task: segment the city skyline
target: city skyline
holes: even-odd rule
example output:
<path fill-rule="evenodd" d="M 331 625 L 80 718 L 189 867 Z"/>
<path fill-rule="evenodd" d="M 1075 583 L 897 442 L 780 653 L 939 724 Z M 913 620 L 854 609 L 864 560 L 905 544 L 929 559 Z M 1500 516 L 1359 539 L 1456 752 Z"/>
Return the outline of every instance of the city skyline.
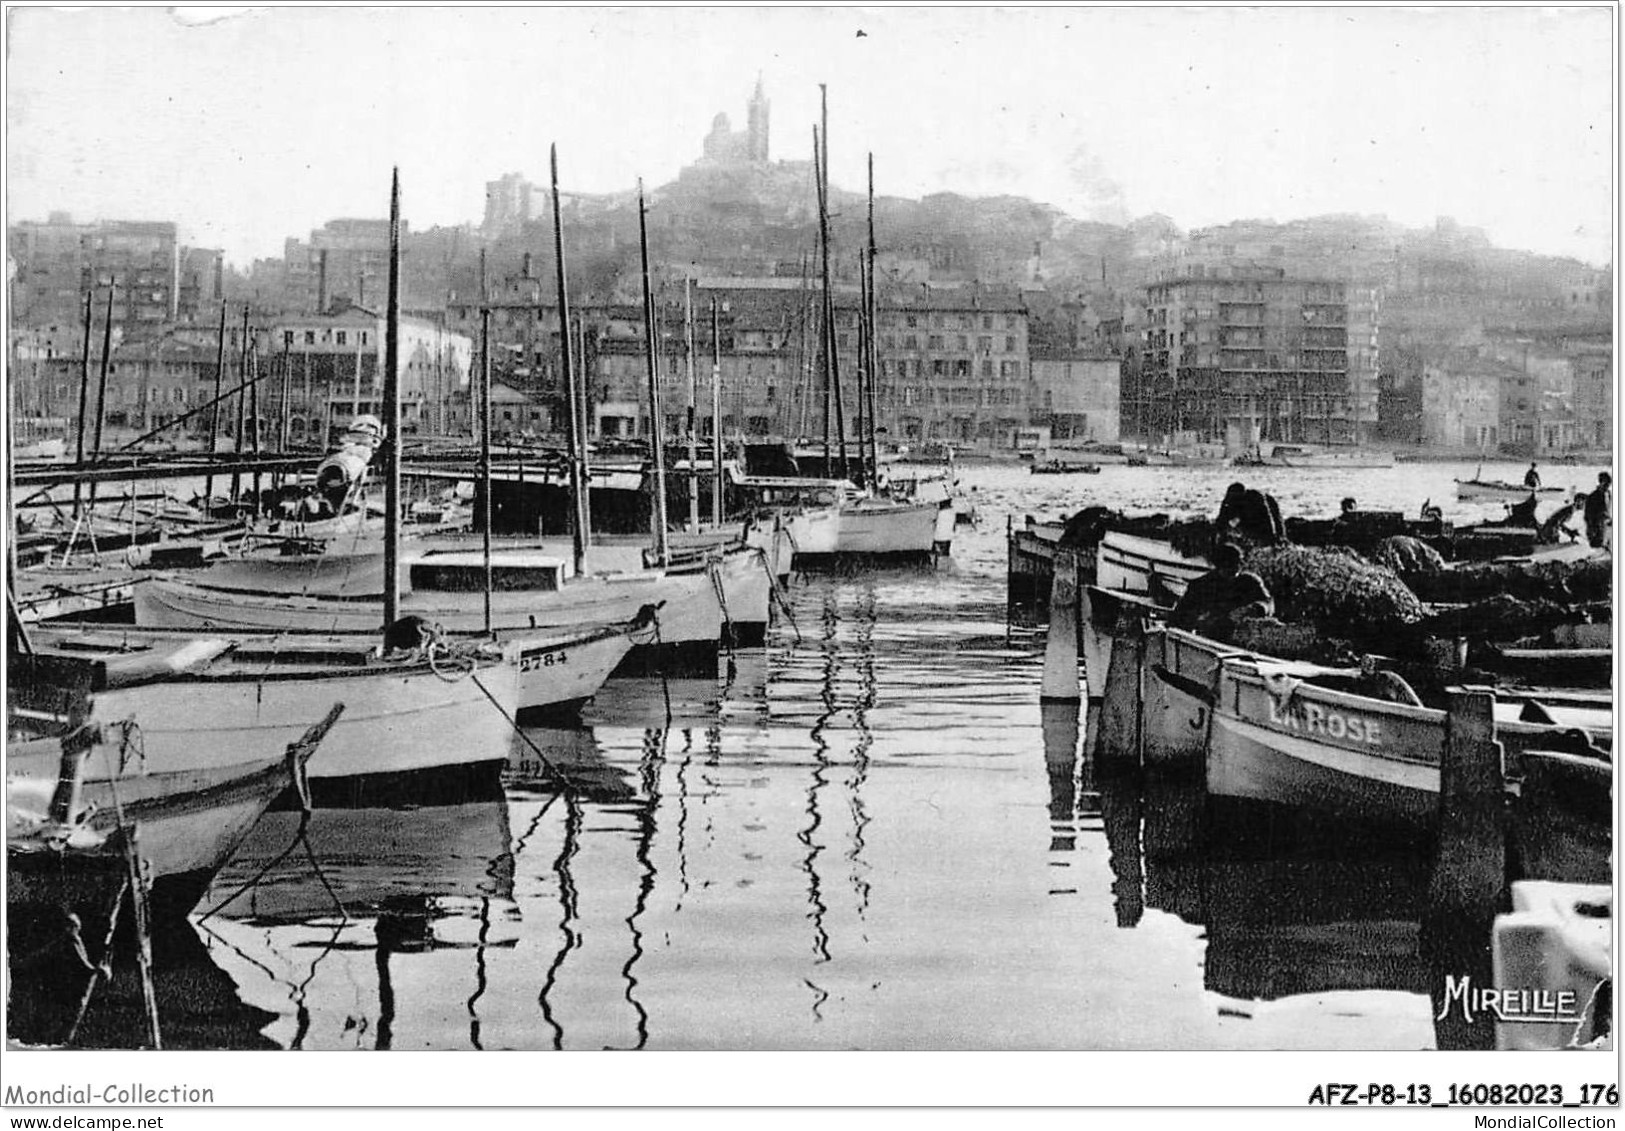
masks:
<path fill-rule="evenodd" d="M 740 127 L 758 73 L 773 104 L 772 160 L 807 157 L 821 83 L 829 85 L 832 183 L 861 189 L 864 153 L 876 152 L 878 192 L 916 198 L 935 192 L 1024 196 L 1079 217 L 1118 223 L 1159 212 L 1187 230 L 1242 219 L 1288 221 L 1330 213 L 1382 214 L 1411 227 L 1448 215 L 1503 245 L 1602 265 L 1613 260 L 1611 9 L 1218 9 L 349 9 L 13 10 L 8 28 L 9 224 L 65 210 L 78 219 L 179 219 L 188 243 L 223 248 L 235 266 L 273 255 L 332 216 L 381 216 L 390 165 L 402 167 L 404 213 L 415 229 L 479 222 L 486 182 L 514 169 L 544 184 L 549 143 L 558 142 L 565 189 L 604 193 L 666 183 L 695 160 L 718 112 Z"/>

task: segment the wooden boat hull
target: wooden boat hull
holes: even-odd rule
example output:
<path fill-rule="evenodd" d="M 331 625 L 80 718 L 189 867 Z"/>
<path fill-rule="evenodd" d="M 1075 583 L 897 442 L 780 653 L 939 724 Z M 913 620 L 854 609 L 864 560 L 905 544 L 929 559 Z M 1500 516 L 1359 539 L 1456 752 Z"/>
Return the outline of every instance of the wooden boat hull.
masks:
<path fill-rule="evenodd" d="M 112 837 L 120 824 L 137 829 L 136 849 L 150 882 L 150 909 L 158 922 L 184 917 L 196 904 L 213 877 L 279 794 L 292 782 L 286 759 L 258 760 L 186 771 L 129 775 L 99 773 L 96 768 L 115 765 L 120 755 L 114 744 L 104 740 L 89 751 L 90 775 L 81 797 L 92 808 L 86 823 L 98 837 Z M 104 921 L 123 882 L 126 865 L 116 840 L 91 849 L 60 851 L 11 827 L 18 802 L 27 796 L 48 798 L 57 780 L 61 743 L 51 739 L 12 746 L 8 767 L 7 913 L 13 918 L 35 919 L 35 926 L 54 910 L 73 911 L 85 922 Z M 122 742 L 122 729 L 107 734 Z"/>
<path fill-rule="evenodd" d="M 874 559 L 904 561 L 925 561 L 932 559 L 938 544 L 939 517 L 945 506 L 937 502 L 899 504 L 864 501 L 841 508 L 834 559 Z M 826 564 L 823 556 L 801 551 L 797 556 L 797 565 L 810 566 Z"/>
<path fill-rule="evenodd" d="M 1054 573 L 1054 561 L 1057 554 L 1065 551 L 1058 544 L 1065 527 L 1058 523 L 1038 522 L 1029 515 L 1021 528 L 1011 527 L 1007 533 L 1007 601 L 1013 613 L 1020 613 L 1041 623 L 1047 620 L 1049 595 Z"/>
<path fill-rule="evenodd" d="M 1532 495 L 1548 498 L 1556 497 L 1565 493 L 1562 487 L 1545 487 L 1534 489 L 1522 485 L 1500 481 L 1462 480 L 1455 481 L 1457 499 L 1461 500 L 1498 499 L 1518 501 L 1526 499 Z"/>
<path fill-rule="evenodd" d="M 1183 554 L 1173 548 L 1168 542 L 1109 530 L 1103 537 L 1097 551 L 1095 581 L 1101 588 L 1142 594 L 1155 592 L 1153 585 L 1162 577 L 1184 585 L 1210 571 L 1211 565 L 1206 559 Z"/>
<path fill-rule="evenodd" d="M 1146 647 L 1142 677 L 1142 756 L 1147 765 L 1201 765 L 1207 751 L 1212 703 L 1223 658 L 1238 654 L 1232 648 L 1182 630 L 1154 626 L 1146 632 Z"/>
<path fill-rule="evenodd" d="M 1213 796 L 1243 798 L 1363 819 L 1427 827 L 1437 820 L 1447 715 L 1441 710 L 1371 698 L 1297 680 L 1290 665 L 1274 666 L 1267 656 L 1225 660 L 1219 673 L 1207 759 L 1207 787 Z M 1514 772 L 1521 752 L 1560 740 L 1566 726 L 1521 721 L 1516 704 L 1496 705 L 1495 733 Z M 1611 726 L 1599 717 L 1593 738 L 1611 746 Z"/>
<path fill-rule="evenodd" d="M 89 721 L 127 730 L 126 757 L 147 774 L 196 773 L 210 769 L 225 751 L 247 762 L 276 759 L 337 701 L 347 706 L 307 768 L 311 782 L 383 776 L 504 760 L 513 716 L 520 707 L 520 646 L 508 643 L 494 656 L 476 661 L 447 657 L 439 662 L 289 663 L 289 648 L 317 649 L 317 642 L 286 638 L 255 641 L 235 649 L 229 668 L 174 673 L 166 678 L 98 691 L 93 696 Z M 67 631 L 35 632 L 35 648 L 47 652 L 75 642 Z M 126 633 L 129 647 L 152 642 L 134 628 Z M 103 776 L 117 784 L 123 775 L 111 772 L 118 763 L 108 760 Z M 86 656 L 83 638 L 72 653 Z M 168 636 L 171 645 L 187 637 Z"/>
<path fill-rule="evenodd" d="M 492 626 L 501 632 L 574 632 L 591 627 L 628 623 L 647 605 L 658 605 L 658 632 L 640 637 L 616 671 L 700 669 L 715 662 L 724 624 L 723 603 L 738 621 L 765 624 L 771 586 L 758 554 L 728 554 L 714 572 L 708 565 L 682 572 L 650 570 L 573 579 L 557 591 L 503 591 L 492 594 Z M 381 601 L 226 590 L 174 577 L 155 577 L 137 586 L 135 597 L 137 624 L 221 631 L 376 632 L 383 621 Z M 422 617 L 451 633 L 478 633 L 484 629 L 483 594 L 466 592 L 420 593 L 402 597 L 401 613 Z"/>

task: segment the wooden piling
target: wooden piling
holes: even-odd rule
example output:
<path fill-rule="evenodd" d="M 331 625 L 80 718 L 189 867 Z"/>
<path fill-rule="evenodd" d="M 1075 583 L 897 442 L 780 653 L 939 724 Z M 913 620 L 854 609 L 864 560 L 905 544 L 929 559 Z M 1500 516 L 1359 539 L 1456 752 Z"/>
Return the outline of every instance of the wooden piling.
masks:
<path fill-rule="evenodd" d="M 1041 701 L 1078 703 L 1081 699 L 1078 663 L 1079 616 L 1077 579 L 1075 560 L 1069 555 L 1057 561 L 1050 594 L 1050 613 L 1041 696 Z"/>
<path fill-rule="evenodd" d="M 1100 712 L 1100 723 L 1094 749 L 1095 764 L 1103 772 L 1113 769 L 1136 768 L 1141 764 L 1141 732 L 1143 697 L 1141 678 L 1146 643 L 1143 626 L 1137 617 L 1125 617 L 1117 629 Z"/>
<path fill-rule="evenodd" d="M 1506 873 L 1505 822 L 1505 786 L 1502 745 L 1495 739 L 1494 692 L 1482 687 L 1449 688 L 1445 736 L 1441 767 L 1437 850 L 1429 895 L 1435 908 L 1477 910 L 1494 906 L 1502 896 Z"/>

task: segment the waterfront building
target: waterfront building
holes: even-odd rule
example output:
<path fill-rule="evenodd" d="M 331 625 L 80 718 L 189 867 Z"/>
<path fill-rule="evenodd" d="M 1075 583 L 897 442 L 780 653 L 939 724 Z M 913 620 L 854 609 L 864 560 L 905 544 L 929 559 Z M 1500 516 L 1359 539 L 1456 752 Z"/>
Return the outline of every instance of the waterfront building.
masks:
<path fill-rule="evenodd" d="M 283 301 L 291 310 L 324 313 L 342 300 L 363 307 L 382 304 L 387 292 L 389 260 L 389 220 L 342 218 L 328 221 L 323 227 L 312 231 L 308 242 L 289 237 L 285 242 L 283 261 Z M 410 234 L 408 222 L 401 221 L 401 237 L 404 242 Z"/>
<path fill-rule="evenodd" d="M 1513 377 L 1513 371 L 1500 363 L 1464 349 L 1437 361 L 1423 363 L 1420 378 L 1420 441 L 1423 446 L 1448 454 L 1492 456 L 1498 453 L 1501 437 L 1502 380 Z"/>
<path fill-rule="evenodd" d="M 8 228 L 8 250 L 13 272 L 11 324 L 35 326 L 76 322 L 86 290 L 115 286 L 113 321 L 122 328 L 147 330 L 173 321 L 197 316 L 201 292 L 182 288 L 181 271 L 182 254 L 176 223 L 164 221 L 101 221 L 77 224 L 67 212 L 52 212 L 46 221 L 21 221 Z M 194 256 L 189 251 L 186 262 L 192 266 Z"/>
<path fill-rule="evenodd" d="M 378 311 L 353 306 L 330 314 L 286 317 L 269 326 L 270 358 L 262 358 L 262 364 L 273 364 L 289 379 L 288 426 L 290 442 L 326 444 L 339 435 L 357 414 L 381 415 L 385 353 L 384 318 Z M 472 424 L 469 390 L 474 343 L 465 335 L 425 318 L 401 317 L 398 357 L 403 435 L 426 437 L 470 437 Z"/>
<path fill-rule="evenodd" d="M 1201 440 L 1249 447 L 1262 441 L 1355 444 L 1369 440 L 1377 420 L 1378 296 L 1375 289 L 1337 280 L 1290 278 L 1282 268 L 1236 263 L 1183 262 L 1146 288 L 1143 337 L 1137 381 L 1125 400 L 1143 435 L 1193 433 Z"/>
<path fill-rule="evenodd" d="M 894 440 L 906 442 L 940 442 L 986 450 L 1014 448 L 1015 432 L 1028 424 L 1028 314 L 1017 290 L 971 285 L 928 287 L 882 295 L 878 303 L 877 347 L 879 371 L 876 387 L 879 424 Z M 837 305 L 838 348 L 845 350 L 849 335 L 855 348 L 855 306 L 848 321 Z"/>
<path fill-rule="evenodd" d="M 1120 438 L 1120 388 L 1122 360 L 1095 350 L 1050 349 L 1041 354 L 1035 351 L 1030 361 L 1031 377 L 1029 384 L 1027 422 L 1034 428 L 1047 428 L 1052 443 L 1117 443 Z"/>

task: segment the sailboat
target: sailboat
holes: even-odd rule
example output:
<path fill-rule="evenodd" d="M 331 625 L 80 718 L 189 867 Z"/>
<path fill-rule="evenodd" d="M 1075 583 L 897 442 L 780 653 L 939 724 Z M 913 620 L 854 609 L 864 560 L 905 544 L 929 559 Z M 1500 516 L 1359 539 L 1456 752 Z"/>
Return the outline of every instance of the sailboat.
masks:
<path fill-rule="evenodd" d="M 664 469 L 657 443 L 653 565 L 585 573 L 588 532 L 586 446 L 573 421 L 570 463 L 574 503 L 572 553 L 565 557 L 544 543 L 492 549 L 488 513 L 480 551 L 455 543 L 423 543 L 405 563 L 387 539 L 381 556 L 373 546 L 310 555 L 302 562 L 225 568 L 195 577 L 160 574 L 136 589 L 137 624 L 223 631 L 363 632 L 406 613 L 432 623 L 447 635 L 487 634 L 497 642 L 524 644 L 541 634 L 547 647 L 540 656 L 560 654 L 566 638 L 605 643 L 614 632 L 631 633 L 631 646 L 611 666 L 621 673 L 713 671 L 724 638 L 743 643 L 765 636 L 772 582 L 761 553 L 747 548 L 673 556 L 665 527 Z M 398 526 L 398 461 L 390 463 L 394 491 L 385 518 Z M 525 669 L 527 678 L 546 673 L 544 666 Z M 398 582 L 404 564 L 407 583 L 403 594 Z M 561 258 L 560 295 L 566 297 Z"/>
<path fill-rule="evenodd" d="M 87 625 L 36 630 L 31 643 L 40 655 L 93 661 L 76 686 L 93 689 L 94 721 L 128 720 L 136 729 L 122 760 L 137 748 L 153 772 L 190 772 L 224 749 L 240 754 L 280 750 L 335 700 L 349 704 L 345 717 L 334 726 L 310 778 L 340 796 L 355 797 L 375 783 L 403 775 L 457 776 L 473 766 L 500 764 L 514 715 L 576 706 L 595 693 L 653 617 L 626 616 L 605 624 L 571 624 L 567 630 L 517 625 L 508 633 L 454 639 L 399 606 L 400 542 L 398 223 L 398 176 L 391 194 L 392 246 L 386 352 L 384 444 L 387 495 L 381 605 L 352 601 L 362 614 L 324 633 L 300 633 L 296 605 L 285 598 L 257 606 L 263 622 L 243 625 L 243 615 L 186 623 L 180 631 Z M 477 589 L 478 570 L 449 571 L 467 588 Z M 64 690 L 47 681 L 35 691 L 59 698 Z"/>
<path fill-rule="evenodd" d="M 955 522 L 951 499 L 921 501 L 896 499 L 875 491 L 880 479 L 873 404 L 871 395 L 866 434 L 859 437 L 859 461 L 868 491 L 862 493 L 848 489 L 842 504 L 835 558 L 847 558 L 931 560 L 937 553 L 950 551 Z M 835 390 L 838 427 L 845 428 L 839 413 L 840 387 L 829 273 L 827 108 L 824 114 L 824 130 L 817 153 L 821 259 L 823 263 L 825 304 L 824 353 L 826 368 L 826 390 Z M 876 254 L 873 219 L 873 164 L 871 155 L 869 166 L 869 240 L 863 264 L 863 339 L 865 348 L 859 372 L 861 386 L 866 371 L 871 390 L 874 376 L 874 350 L 875 302 L 873 268 Z M 843 431 L 840 457 L 843 470 L 848 468 Z"/>

